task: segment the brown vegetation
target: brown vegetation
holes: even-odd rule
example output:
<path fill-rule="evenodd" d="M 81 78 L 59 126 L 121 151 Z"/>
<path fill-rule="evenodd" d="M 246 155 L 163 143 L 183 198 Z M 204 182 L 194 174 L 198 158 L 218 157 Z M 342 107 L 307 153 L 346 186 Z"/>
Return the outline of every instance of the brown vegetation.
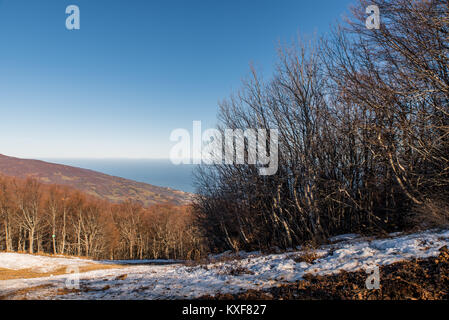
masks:
<path fill-rule="evenodd" d="M 35 160 L 21 159 L 0 155 L 0 174 L 25 179 L 31 177 L 42 183 L 62 185 L 71 187 L 90 195 L 116 203 L 122 202 L 126 200 L 131 200 L 146 206 L 159 204 L 185 205 L 190 203 L 192 195 L 184 192 L 156 186 L 120 178 L 89 170 Z"/>
<path fill-rule="evenodd" d="M 449 249 L 445 247 L 440 250 L 439 258 L 419 259 L 411 261 L 394 263 L 380 268 L 380 290 L 367 290 L 365 284 L 367 274 L 363 271 L 350 273 L 344 272 L 329 276 L 305 276 L 303 280 L 290 284 L 286 284 L 267 290 L 251 290 L 236 294 L 221 294 L 214 297 L 206 296 L 201 299 L 238 300 L 357 300 L 449 300 Z"/>
<path fill-rule="evenodd" d="M 53 288 L 55 286 L 51 284 L 44 284 L 42 285 L 36 286 L 22 289 L 14 291 L 14 292 L 3 295 L 0 295 L 0 300 L 26 300 L 28 294 L 38 291 L 40 291 Z"/>
<path fill-rule="evenodd" d="M 51 271 L 45 272 L 38 272 L 32 269 L 22 269 L 18 270 L 6 269 L 0 268 L 0 280 L 24 279 L 28 279 L 46 277 L 61 275 L 67 274 L 67 268 L 63 267 Z M 89 264 L 91 265 L 79 266 L 79 272 L 81 273 L 98 270 L 115 269 L 120 269 L 125 267 L 121 265 L 103 264 Z"/>
<path fill-rule="evenodd" d="M 40 252 L 55 254 L 83 256 L 100 259 L 198 259 L 203 253 L 202 240 L 194 223 L 189 206 L 160 205 L 144 208 L 139 204 L 129 201 L 119 204 L 112 204 L 87 195 L 67 187 L 43 184 L 31 178 L 24 180 L 0 176 L 0 250 L 35 253 Z"/>

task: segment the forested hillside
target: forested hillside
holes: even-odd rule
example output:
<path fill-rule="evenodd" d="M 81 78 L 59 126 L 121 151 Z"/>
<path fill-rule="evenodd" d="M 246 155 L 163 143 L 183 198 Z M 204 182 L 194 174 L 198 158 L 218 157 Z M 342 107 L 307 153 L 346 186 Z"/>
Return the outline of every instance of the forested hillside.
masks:
<path fill-rule="evenodd" d="M 136 202 L 128 201 L 118 204 L 113 204 L 68 187 L 43 184 L 31 178 L 25 180 L 0 176 L 0 250 L 24 252 L 85 256 L 94 258 L 113 259 L 194 259 L 201 255 L 201 241 L 188 206 L 156 205 L 146 208 Z"/>
<path fill-rule="evenodd" d="M 43 183 L 63 185 L 69 186 L 96 197 L 117 203 L 127 200 L 131 200 L 139 203 L 145 206 L 156 204 L 166 204 L 183 205 L 187 204 L 191 201 L 192 195 L 188 193 L 168 188 L 160 187 L 108 175 L 90 170 L 56 164 L 35 160 L 21 159 L 0 155 L 0 174 L 26 179 L 28 176 L 36 179 Z"/>

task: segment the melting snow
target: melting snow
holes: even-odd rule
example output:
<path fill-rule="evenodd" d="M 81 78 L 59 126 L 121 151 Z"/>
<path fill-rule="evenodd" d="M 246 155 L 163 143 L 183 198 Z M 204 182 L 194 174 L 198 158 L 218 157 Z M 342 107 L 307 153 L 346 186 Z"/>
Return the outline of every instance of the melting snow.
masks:
<path fill-rule="evenodd" d="M 83 292 L 56 296 L 54 289 L 43 292 L 35 291 L 35 297 L 43 299 L 192 299 L 206 294 L 227 293 L 234 293 L 241 290 L 269 288 L 287 282 L 299 280 L 307 273 L 324 275 L 338 272 L 342 270 L 355 271 L 378 265 L 387 265 L 398 261 L 416 258 L 425 258 L 438 255 L 441 247 L 449 244 L 449 230 L 431 231 L 406 235 L 395 235 L 391 238 L 383 239 L 375 239 L 363 238 L 356 235 L 345 235 L 332 239 L 335 243 L 321 247 L 314 252 L 320 257 L 311 264 L 304 262 L 295 262 L 294 258 L 301 255 L 301 251 L 264 255 L 257 252 L 239 254 L 239 259 L 229 260 L 232 255 L 228 252 L 211 258 L 215 260 L 228 256 L 226 261 L 210 263 L 206 265 L 190 266 L 180 264 L 162 265 L 132 265 L 119 269 L 98 270 L 80 274 L 80 284 Z M 18 269 L 34 267 L 43 270 L 81 263 L 112 263 L 111 261 L 103 262 L 75 259 L 42 257 L 9 253 L 0 253 L 0 268 Z M 45 278 L 5 280 L 0 282 L 0 294 L 32 286 L 50 284 L 58 288 L 64 288 L 67 279 L 67 275 Z M 127 274 L 126 279 L 118 281 L 117 277 Z M 165 261 L 170 264 L 175 261 Z M 137 261 L 131 263 L 143 263 Z"/>
<path fill-rule="evenodd" d="M 29 269 L 35 272 L 44 273 L 49 272 L 65 267 L 71 266 L 75 266 L 79 267 L 84 266 L 91 264 L 98 263 L 91 260 L 76 258 L 69 258 L 61 256 L 57 257 L 43 256 L 26 254 L 10 253 L 0 253 L 0 268 L 16 270 Z"/>

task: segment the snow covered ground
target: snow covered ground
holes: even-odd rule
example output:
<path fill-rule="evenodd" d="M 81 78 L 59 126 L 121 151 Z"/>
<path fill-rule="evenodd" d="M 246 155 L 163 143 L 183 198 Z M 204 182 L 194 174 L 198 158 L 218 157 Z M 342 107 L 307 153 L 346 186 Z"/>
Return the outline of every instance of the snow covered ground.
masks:
<path fill-rule="evenodd" d="M 28 298 L 51 299 L 193 299 L 206 294 L 213 295 L 217 293 L 234 293 L 241 290 L 269 288 L 284 283 L 299 280 L 307 273 L 324 275 L 338 272 L 342 270 L 354 271 L 392 263 L 413 258 L 425 258 L 438 255 L 440 248 L 449 244 L 449 230 L 439 230 L 406 235 L 394 235 L 390 238 L 380 239 L 361 238 L 355 235 L 345 235 L 332 239 L 334 243 L 321 247 L 314 252 L 320 257 L 312 263 L 293 261 L 302 254 L 301 250 L 281 254 L 263 255 L 259 253 L 240 253 L 239 259 L 211 263 L 206 265 L 190 266 L 181 264 L 159 265 L 130 265 L 115 269 L 97 270 L 79 274 L 80 284 L 80 291 L 57 295 L 57 290 L 65 288 L 68 279 L 73 276 L 61 275 L 43 278 L 6 280 L 0 282 L 0 296 L 21 289 L 44 285 L 51 285 L 51 287 L 30 292 Z M 89 260 L 42 257 L 18 254 L 0 253 L 0 268 L 15 269 L 34 267 L 43 270 L 60 267 L 65 264 L 70 265 L 81 263 L 103 263 Z M 225 254 L 214 258 L 223 258 Z"/>
<path fill-rule="evenodd" d="M 76 258 L 69 258 L 61 256 L 57 257 L 44 256 L 24 254 L 12 253 L 0 253 L 0 268 L 15 270 L 31 269 L 34 272 L 41 273 L 45 273 L 55 271 L 61 268 L 72 266 L 80 267 L 100 263 L 91 260 Z"/>

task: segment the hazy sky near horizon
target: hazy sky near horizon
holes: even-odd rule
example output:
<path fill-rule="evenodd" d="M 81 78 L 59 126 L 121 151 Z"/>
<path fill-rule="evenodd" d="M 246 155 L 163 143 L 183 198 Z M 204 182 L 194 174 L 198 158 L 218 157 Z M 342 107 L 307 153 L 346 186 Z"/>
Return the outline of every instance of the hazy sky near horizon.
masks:
<path fill-rule="evenodd" d="M 291 42 L 299 33 L 308 36 L 324 34 L 345 13 L 354 0 L 259 0 L 255 1 L 221 0 L 157 1 L 69 0 L 0 0 L 0 153 L 11 156 L 31 158 L 168 158 L 172 143 L 169 139 L 171 131 L 177 128 L 192 130 L 192 121 L 199 120 L 203 122 L 203 130 L 215 126 L 218 102 L 239 88 L 252 63 L 268 78 L 273 71 L 278 42 Z M 81 29 L 70 31 L 65 28 L 66 8 L 70 4 L 78 5 L 81 13 Z"/>

